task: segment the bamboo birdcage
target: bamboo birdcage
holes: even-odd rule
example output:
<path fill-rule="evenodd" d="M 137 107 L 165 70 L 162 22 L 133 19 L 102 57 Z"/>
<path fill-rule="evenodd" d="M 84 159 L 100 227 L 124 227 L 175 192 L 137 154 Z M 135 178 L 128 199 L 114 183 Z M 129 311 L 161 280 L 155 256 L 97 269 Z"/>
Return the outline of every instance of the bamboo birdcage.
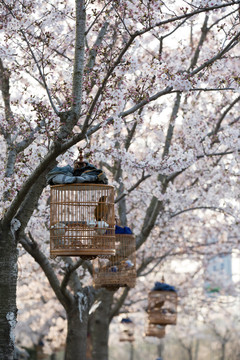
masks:
<path fill-rule="evenodd" d="M 97 288 L 104 287 L 110 290 L 114 290 L 120 287 L 128 287 L 133 288 L 136 283 L 136 247 L 135 236 L 132 234 L 115 234 L 116 238 L 116 254 L 108 259 L 96 259 L 93 264 L 93 279 L 94 287 Z"/>
<path fill-rule="evenodd" d="M 150 336 L 159 338 L 163 338 L 165 335 L 165 325 L 154 324 L 148 323 L 148 326 L 145 333 L 145 336 Z"/>
<path fill-rule="evenodd" d="M 150 324 L 169 325 L 176 325 L 177 319 L 177 293 L 174 291 L 161 291 L 150 291 L 148 297 L 148 319 Z"/>
<path fill-rule="evenodd" d="M 119 341 L 122 342 L 126 342 L 124 341 L 131 342 L 135 341 L 134 334 L 134 324 L 130 318 L 124 318 L 121 320 L 120 327 L 120 334 Z"/>
<path fill-rule="evenodd" d="M 93 258 L 97 256 L 110 256 L 115 254 L 115 226 L 114 203 L 114 190 L 113 186 L 101 184 L 77 183 L 71 184 L 51 185 L 50 218 L 50 253 L 51 257 L 62 256 L 79 256 L 83 258 Z"/>

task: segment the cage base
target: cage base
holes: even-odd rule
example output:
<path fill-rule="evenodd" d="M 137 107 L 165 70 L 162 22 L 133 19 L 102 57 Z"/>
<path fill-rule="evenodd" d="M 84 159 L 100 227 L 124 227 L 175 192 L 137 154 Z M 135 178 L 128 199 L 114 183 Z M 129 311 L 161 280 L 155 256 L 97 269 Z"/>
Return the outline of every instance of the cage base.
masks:
<path fill-rule="evenodd" d="M 51 250 L 50 253 L 50 257 L 63 256 L 80 256 L 78 257 L 86 256 L 92 256 L 97 257 L 98 255 L 105 256 L 109 257 L 107 256 L 115 255 L 115 250 L 113 249 L 105 250 L 97 248 L 97 249 L 84 249 L 79 248 L 75 249 L 71 248 L 72 249 L 68 249 L 64 248 L 66 249 L 59 249 Z"/>
<path fill-rule="evenodd" d="M 164 317 L 160 318 L 154 318 L 150 316 L 149 315 L 148 320 L 150 324 L 159 325 L 175 325 L 177 324 L 177 320 L 176 319 L 172 319 L 162 318 Z"/>
<path fill-rule="evenodd" d="M 165 336 L 165 332 L 163 333 L 164 332 L 160 333 L 161 332 L 157 333 L 159 332 L 150 331 L 146 331 L 145 334 L 146 337 L 151 337 L 164 338 Z"/>

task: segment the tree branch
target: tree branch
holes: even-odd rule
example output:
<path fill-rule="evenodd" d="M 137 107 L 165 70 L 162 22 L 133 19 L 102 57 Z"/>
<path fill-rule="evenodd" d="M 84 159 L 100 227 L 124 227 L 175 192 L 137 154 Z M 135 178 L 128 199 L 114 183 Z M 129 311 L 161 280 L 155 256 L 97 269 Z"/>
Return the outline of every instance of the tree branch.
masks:
<path fill-rule="evenodd" d="M 69 291 L 68 292 L 65 288 L 64 294 L 61 290 L 59 281 L 49 261 L 45 256 L 40 250 L 36 242 L 33 238 L 29 232 L 29 235 L 30 239 L 25 235 L 27 234 L 20 234 L 19 239 L 19 241 L 27 252 L 31 255 L 40 266 L 44 272 L 51 286 L 54 291 L 56 296 L 65 309 L 69 306 L 74 299 L 73 298 Z"/>
<path fill-rule="evenodd" d="M 10 72 L 4 67 L 1 57 L 0 60 L 0 86 L 3 98 L 4 104 L 6 121 L 10 124 L 9 125 L 13 124 L 13 114 L 11 109 L 10 98 L 10 86 L 9 82 L 10 78 Z M 1 130 L 7 142 L 9 142 L 10 138 L 10 133 L 5 131 L 1 125 Z"/>
<path fill-rule="evenodd" d="M 205 18 L 202 28 L 202 30 L 200 38 L 196 49 L 194 55 L 191 60 L 191 64 L 190 65 L 189 70 L 194 68 L 197 63 L 199 57 L 200 51 L 204 41 L 205 41 L 207 34 L 209 30 L 209 28 L 207 28 L 207 24 L 209 17 L 210 16 L 206 15 Z"/>
<path fill-rule="evenodd" d="M 137 34 L 130 37 L 130 38 L 124 47 L 121 51 L 113 65 L 111 66 L 102 82 L 101 86 L 99 87 L 95 96 L 88 110 L 88 113 L 85 119 L 83 127 L 83 130 L 87 128 L 88 126 L 89 121 L 92 115 L 92 113 L 99 98 L 102 93 L 102 92 L 106 85 L 108 80 L 112 74 L 114 70 L 120 62 L 122 58 L 126 52 L 133 42 Z"/>
<path fill-rule="evenodd" d="M 240 101 L 240 96 L 238 97 L 231 103 L 220 117 L 216 125 L 214 130 L 213 131 L 210 135 L 216 135 L 220 128 L 221 124 L 225 117 L 228 113 L 234 106 L 236 103 Z"/>
<path fill-rule="evenodd" d="M 73 280 L 73 287 L 74 293 L 76 293 L 82 290 L 82 286 L 78 276 L 75 270 L 80 267 L 83 263 L 83 260 L 80 258 L 77 262 L 76 260 L 75 265 L 70 257 L 68 257 L 64 258 L 64 260 L 67 265 L 65 275 L 62 281 L 61 286 L 61 290 L 64 291 L 65 291 L 70 279 L 72 278 Z"/>
<path fill-rule="evenodd" d="M 71 111 L 75 114 L 74 119 L 75 123 L 77 122 L 81 112 L 82 96 L 83 76 L 84 66 L 85 44 L 85 37 L 86 15 L 85 4 L 84 0 L 75 0 L 76 8 L 76 24 L 75 47 L 74 67 L 73 76 L 73 83 L 72 96 L 73 98 Z"/>
<path fill-rule="evenodd" d="M 20 31 L 26 43 L 29 50 L 36 65 L 38 69 L 40 75 L 44 84 L 45 89 L 47 93 L 50 103 L 54 111 L 58 116 L 59 114 L 52 100 L 50 92 L 47 85 L 45 77 L 37 60 L 26 35 L 25 34 L 25 33 L 21 28 Z M 8 10 L 12 17 L 16 19 L 15 15 L 13 13 L 4 0 L 1 0 L 4 5 Z"/>
<path fill-rule="evenodd" d="M 114 203 L 118 203 L 121 200 L 127 195 L 133 191 L 135 189 L 144 181 L 152 175 L 144 175 L 144 171 L 142 174 L 142 176 L 132 187 L 127 190 L 127 193 L 122 193 L 114 202 Z"/>
<path fill-rule="evenodd" d="M 159 22 L 154 25 L 147 27 L 144 29 L 140 31 L 138 31 L 138 35 L 142 35 L 157 27 L 161 27 L 163 25 L 183 19 L 188 18 L 194 17 L 192 16 L 205 12 L 209 12 L 212 10 L 218 9 L 234 5 L 239 4 L 239 0 L 229 3 L 221 4 L 222 5 L 217 5 L 210 7 L 206 7 L 198 9 L 186 14 L 175 16 L 173 17 Z"/>
<path fill-rule="evenodd" d="M 177 93 L 177 94 L 173 108 L 170 119 L 168 129 L 164 147 L 162 158 L 164 158 L 168 155 L 172 139 L 173 135 L 173 131 L 174 129 L 175 123 L 179 109 L 180 105 L 181 98 L 181 94 L 179 93 Z"/>
<path fill-rule="evenodd" d="M 189 209 L 184 209 L 175 213 L 170 216 L 170 218 L 173 218 L 183 213 L 195 210 L 200 210 L 202 209 L 207 210 L 211 210 L 220 212 L 232 217 L 235 218 L 233 215 L 225 211 L 224 209 L 212 206 L 196 206 L 198 207 L 187 208 Z"/>
<path fill-rule="evenodd" d="M 92 48 L 89 52 L 89 58 L 86 68 L 88 74 L 95 64 L 95 62 L 97 54 L 97 48 L 100 46 L 107 31 L 109 23 L 106 20 L 98 34 L 97 38 Z M 88 94 L 90 91 L 91 90 L 88 90 Z"/>
<path fill-rule="evenodd" d="M 95 18 L 94 20 L 87 30 L 86 29 L 85 35 L 87 35 L 96 22 L 98 18 L 99 18 L 106 8 L 112 1 L 113 0 L 108 1 L 105 5 L 104 5 L 102 9 L 99 13 Z"/>
<path fill-rule="evenodd" d="M 128 293 L 130 289 L 127 287 L 125 287 L 120 297 L 116 302 L 116 303 L 111 310 L 111 312 L 109 318 L 109 324 L 112 321 L 113 317 L 117 315 L 120 309 L 124 303 L 125 299 L 126 300 Z"/>
<path fill-rule="evenodd" d="M 189 74 L 191 77 L 199 72 L 205 68 L 211 65 L 217 60 L 218 60 L 230 50 L 239 43 L 240 32 L 238 32 L 228 44 L 220 51 L 214 56 L 210 59 L 206 61 L 196 69 L 190 73 Z"/>

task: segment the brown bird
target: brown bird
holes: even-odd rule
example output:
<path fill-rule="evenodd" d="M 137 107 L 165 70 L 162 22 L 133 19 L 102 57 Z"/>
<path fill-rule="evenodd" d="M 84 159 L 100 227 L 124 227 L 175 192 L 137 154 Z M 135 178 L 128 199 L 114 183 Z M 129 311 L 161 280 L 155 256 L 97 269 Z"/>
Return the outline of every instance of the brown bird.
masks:
<path fill-rule="evenodd" d="M 95 209 L 94 208 L 94 213 L 96 221 L 107 220 L 108 210 L 108 204 L 106 204 L 106 202 L 107 196 L 101 196 L 99 199 L 98 203 Z"/>

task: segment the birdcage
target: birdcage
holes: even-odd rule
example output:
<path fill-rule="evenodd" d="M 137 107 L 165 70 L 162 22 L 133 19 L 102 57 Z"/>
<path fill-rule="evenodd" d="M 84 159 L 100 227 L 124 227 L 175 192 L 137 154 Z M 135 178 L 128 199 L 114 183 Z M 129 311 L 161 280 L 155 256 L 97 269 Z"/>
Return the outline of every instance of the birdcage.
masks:
<path fill-rule="evenodd" d="M 122 318 L 121 322 L 120 323 L 120 334 L 119 341 L 121 342 L 125 342 L 125 341 L 129 342 L 133 342 L 135 340 L 134 335 L 134 324 L 132 320 L 128 317 L 126 318 Z"/>
<path fill-rule="evenodd" d="M 177 319 L 177 295 L 176 291 L 168 291 L 164 290 L 158 291 L 150 291 L 148 297 L 148 319 L 150 324 L 169 325 L 176 325 Z"/>
<path fill-rule="evenodd" d="M 114 203 L 114 190 L 113 186 L 101 184 L 77 183 L 71 184 L 51 185 L 50 218 L 50 253 L 51 257 L 60 256 L 79 256 L 83 258 L 93 258 L 97 256 L 110 256 L 115 254 L 115 226 Z"/>
<path fill-rule="evenodd" d="M 94 287 L 97 288 L 104 287 L 110 290 L 115 290 L 121 287 L 134 287 L 136 282 L 136 247 L 135 236 L 132 234 L 115 234 L 116 238 L 115 242 L 116 248 L 116 254 L 107 259 L 103 259 L 99 258 L 94 261 L 93 266 L 93 279 Z"/>
<path fill-rule="evenodd" d="M 149 323 L 148 324 L 147 328 L 145 332 L 145 336 L 149 336 L 153 337 L 162 338 L 165 336 L 165 326 L 157 324 L 153 324 Z"/>

